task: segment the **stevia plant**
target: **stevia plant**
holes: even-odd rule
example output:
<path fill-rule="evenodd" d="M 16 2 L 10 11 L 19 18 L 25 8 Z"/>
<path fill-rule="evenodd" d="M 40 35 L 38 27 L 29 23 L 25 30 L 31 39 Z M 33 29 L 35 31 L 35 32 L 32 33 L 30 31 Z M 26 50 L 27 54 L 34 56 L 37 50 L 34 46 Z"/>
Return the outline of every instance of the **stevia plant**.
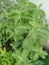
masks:
<path fill-rule="evenodd" d="M 43 46 L 47 41 L 49 38 L 49 31 L 47 22 L 45 18 L 45 12 L 42 10 L 40 8 L 41 5 L 37 6 L 33 3 L 28 1 L 29 0 L 18 0 L 14 1 L 17 2 L 13 4 L 11 0 L 0 0 L 0 59 L 1 65 L 42 65 L 45 63 L 40 59 L 45 59 L 45 58 L 48 54 L 44 49 L 43 51 Z"/>

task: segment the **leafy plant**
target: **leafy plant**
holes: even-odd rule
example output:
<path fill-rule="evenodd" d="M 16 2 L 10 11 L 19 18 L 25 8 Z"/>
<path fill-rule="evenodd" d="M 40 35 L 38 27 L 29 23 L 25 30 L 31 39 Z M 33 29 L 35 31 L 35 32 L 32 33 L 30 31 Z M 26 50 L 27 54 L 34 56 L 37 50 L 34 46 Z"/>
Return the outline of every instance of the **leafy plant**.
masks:
<path fill-rule="evenodd" d="M 0 0 L 0 55 L 1 65 L 40 65 L 38 64 L 42 65 L 45 63 L 39 58 L 45 59 L 45 58 L 48 54 L 44 49 L 43 51 L 43 46 L 47 41 L 49 37 L 49 31 L 47 22 L 45 18 L 45 14 L 43 10 L 40 9 L 40 6 L 42 5 L 37 6 L 33 3 L 32 3 L 27 0 L 18 0 L 14 1 L 17 2 L 13 4 L 11 0 Z"/>

